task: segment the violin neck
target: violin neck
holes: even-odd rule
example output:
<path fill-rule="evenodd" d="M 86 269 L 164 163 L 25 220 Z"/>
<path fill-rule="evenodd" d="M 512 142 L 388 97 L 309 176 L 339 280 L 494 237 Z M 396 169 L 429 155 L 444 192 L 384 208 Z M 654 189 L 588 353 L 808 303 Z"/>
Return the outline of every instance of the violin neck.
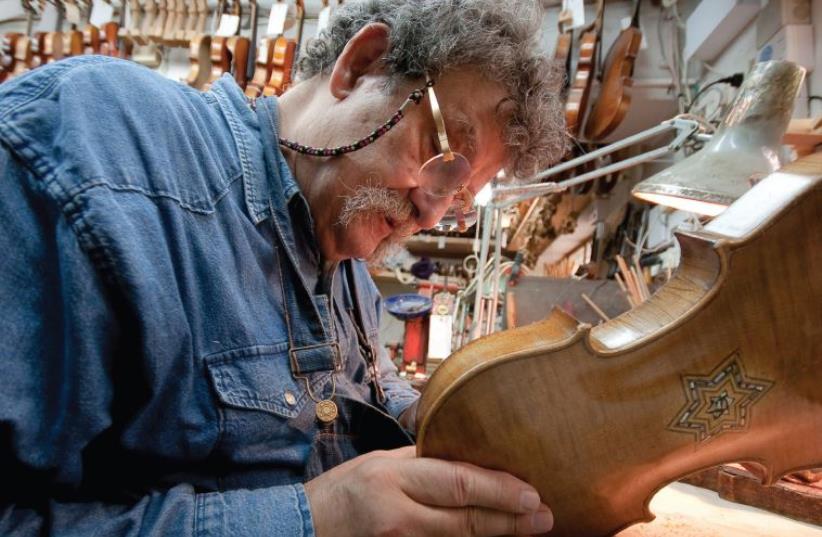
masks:
<path fill-rule="evenodd" d="M 602 28 L 604 16 L 604 0 L 598 0 L 597 7 L 596 15 L 588 31 L 594 31 L 598 35 L 600 35 Z"/>

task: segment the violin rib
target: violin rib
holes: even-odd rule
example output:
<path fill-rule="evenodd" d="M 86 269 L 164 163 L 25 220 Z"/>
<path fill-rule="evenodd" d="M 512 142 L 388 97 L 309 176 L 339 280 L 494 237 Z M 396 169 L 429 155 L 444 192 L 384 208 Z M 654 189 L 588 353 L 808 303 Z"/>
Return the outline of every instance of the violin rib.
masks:
<path fill-rule="evenodd" d="M 630 525 L 653 518 L 647 506 L 654 493 L 668 483 L 714 465 L 748 460 L 766 467 L 768 483 L 791 471 L 822 466 L 822 277 L 822 154 L 813 154 L 764 179 L 700 232 L 679 232 L 683 260 L 674 278 L 641 306 L 595 328 L 579 324 L 568 315 L 557 311 L 544 321 L 477 340 L 446 359 L 429 381 L 417 412 L 419 455 L 463 461 L 512 473 L 534 485 L 555 514 L 555 528 L 547 535 L 580 537 L 609 536 Z"/>

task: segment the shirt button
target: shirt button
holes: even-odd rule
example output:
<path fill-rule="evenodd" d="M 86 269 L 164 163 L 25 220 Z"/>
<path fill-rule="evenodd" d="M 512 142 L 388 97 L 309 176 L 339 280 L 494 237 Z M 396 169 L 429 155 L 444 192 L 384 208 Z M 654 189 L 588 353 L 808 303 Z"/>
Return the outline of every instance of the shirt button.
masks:
<path fill-rule="evenodd" d="M 284 396 L 285 402 L 290 406 L 294 406 L 296 403 L 296 398 L 294 394 L 290 391 L 285 391 Z"/>

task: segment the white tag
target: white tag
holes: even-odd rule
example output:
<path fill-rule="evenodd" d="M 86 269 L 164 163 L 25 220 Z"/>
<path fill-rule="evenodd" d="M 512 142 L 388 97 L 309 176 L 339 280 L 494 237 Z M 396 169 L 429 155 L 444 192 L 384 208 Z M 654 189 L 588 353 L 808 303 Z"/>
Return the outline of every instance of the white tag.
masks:
<path fill-rule="evenodd" d="M 316 35 L 318 36 L 323 31 L 328 28 L 329 23 L 331 14 L 331 6 L 326 6 L 319 12 L 317 26 L 317 30 Z"/>
<path fill-rule="evenodd" d="M 82 23 L 81 18 L 80 8 L 75 4 L 68 3 L 64 3 L 65 17 L 68 22 L 72 24 L 78 25 Z"/>
<path fill-rule="evenodd" d="M 565 9 L 570 11 L 572 15 L 572 28 L 578 28 L 585 25 L 585 17 L 584 0 L 568 0 Z"/>
<path fill-rule="evenodd" d="M 444 359 L 450 356 L 452 347 L 452 327 L 453 319 L 451 315 L 438 315 L 434 314 L 429 317 L 429 334 L 428 357 Z"/>
<path fill-rule="evenodd" d="M 623 17 L 620 21 L 621 30 L 627 30 L 631 25 L 632 21 L 632 17 L 628 16 L 630 17 Z"/>
<path fill-rule="evenodd" d="M 266 35 L 269 37 L 278 37 L 284 33 L 286 21 L 289 9 L 289 5 L 285 3 L 276 2 L 272 4 L 270 12 Z"/>
<path fill-rule="evenodd" d="M 93 25 L 99 28 L 112 20 L 114 9 L 113 5 L 110 4 L 101 0 L 93 0 L 93 4 L 89 21 Z"/>
<path fill-rule="evenodd" d="M 46 3 L 45 7 L 42 12 L 39 22 L 34 30 L 35 32 L 42 31 L 50 32 L 55 30 L 58 17 L 58 13 L 56 7 L 50 3 Z"/>
<path fill-rule="evenodd" d="M 239 15 L 223 14 L 220 18 L 219 28 L 215 34 L 216 36 L 225 37 L 230 37 L 236 35 L 239 29 L 240 19 Z"/>

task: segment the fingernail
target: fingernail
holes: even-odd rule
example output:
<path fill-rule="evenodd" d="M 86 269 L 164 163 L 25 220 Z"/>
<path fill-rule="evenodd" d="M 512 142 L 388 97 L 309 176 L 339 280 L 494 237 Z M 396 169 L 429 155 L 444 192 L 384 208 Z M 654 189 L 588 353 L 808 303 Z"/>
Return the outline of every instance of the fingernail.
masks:
<path fill-rule="evenodd" d="M 551 511 L 545 510 L 534 513 L 533 518 L 533 528 L 536 533 L 544 533 L 549 531 L 552 529 L 554 520 Z"/>
<path fill-rule="evenodd" d="M 521 494 L 520 501 L 521 509 L 525 511 L 536 511 L 541 504 L 540 497 L 536 492 L 532 491 L 523 491 Z"/>

